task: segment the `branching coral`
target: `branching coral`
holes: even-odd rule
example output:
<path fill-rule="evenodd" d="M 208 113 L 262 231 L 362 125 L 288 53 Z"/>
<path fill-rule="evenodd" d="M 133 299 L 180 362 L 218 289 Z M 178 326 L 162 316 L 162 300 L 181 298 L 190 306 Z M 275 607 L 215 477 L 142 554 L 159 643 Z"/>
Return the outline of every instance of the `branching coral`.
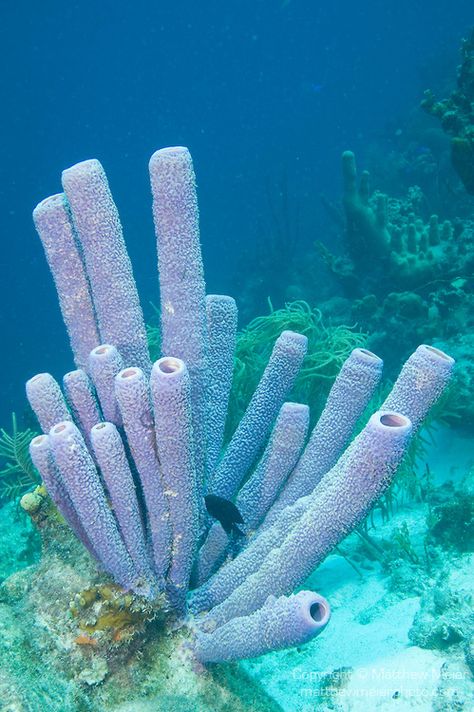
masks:
<path fill-rule="evenodd" d="M 410 189 L 405 199 L 392 198 L 378 191 L 370 193 L 368 172 L 364 170 L 358 185 L 354 153 L 346 150 L 342 159 L 342 168 L 344 189 L 343 202 L 345 213 L 344 241 L 347 253 L 341 257 L 334 256 L 321 244 L 320 250 L 325 261 L 351 297 L 374 294 L 379 301 L 391 293 L 415 292 L 415 296 L 425 296 L 456 279 L 470 276 L 474 265 L 474 229 L 470 223 L 444 221 L 440 223 L 437 215 L 431 215 L 427 224 L 423 219 L 421 212 L 422 198 L 420 190 L 415 187 Z"/>
<path fill-rule="evenodd" d="M 377 192 L 370 194 L 367 172 L 363 173 L 358 187 L 354 155 L 347 151 L 343 157 L 344 206 L 345 214 L 343 221 L 344 254 L 338 256 L 331 254 L 326 246 L 318 246 L 324 260 L 340 284 L 346 298 L 319 304 L 328 323 L 354 322 L 369 335 L 366 343 L 369 348 L 383 351 L 389 376 L 394 378 L 400 357 L 404 358 L 418 342 L 436 340 L 437 345 L 455 355 L 458 361 L 464 356 L 456 381 L 458 410 L 464 424 L 472 424 L 472 370 L 468 352 L 469 330 L 474 324 L 473 270 L 474 266 L 474 226 L 471 220 L 440 221 L 437 216 L 425 212 L 423 196 L 418 188 L 412 187 L 405 198 L 392 198 Z"/>
<path fill-rule="evenodd" d="M 309 337 L 322 332 L 319 315 L 300 304 L 277 313 L 273 319 L 254 324 L 245 337 L 265 343 L 268 360 L 240 421 L 225 447 L 221 447 L 231 380 L 236 321 L 235 301 L 224 295 L 206 295 L 199 238 L 194 171 L 188 150 L 180 147 L 158 150 L 149 161 L 159 259 L 162 358 L 151 365 L 145 346 L 145 328 L 119 221 L 102 166 L 95 160 L 75 165 L 63 173 L 64 194 L 42 202 L 35 210 L 35 220 L 52 269 L 77 363 L 84 367 L 65 375 L 65 396 L 50 374 L 40 374 L 27 381 L 27 395 L 44 432 L 31 440 L 30 452 L 55 503 L 81 542 L 119 586 L 152 602 L 165 596 L 173 617 L 190 623 L 190 648 L 202 663 L 232 660 L 308 641 L 326 627 L 330 607 L 323 597 L 308 591 L 293 592 L 325 556 L 361 521 L 390 483 L 411 438 L 449 380 L 454 360 L 438 349 L 422 344 L 410 358 L 383 404 L 351 443 L 352 434 L 380 379 L 382 359 L 358 347 L 342 362 L 347 346 L 360 336 L 350 331 L 334 331 L 304 367 Z M 262 505 L 255 531 L 247 530 L 235 558 L 220 567 L 208 545 L 212 524 L 203 504 L 206 494 Z M 303 364 L 302 378 L 308 381 L 330 377 L 341 366 L 320 418 L 301 453 L 308 417 L 307 408 L 286 402 Z M 93 333 L 88 333 L 81 313 L 71 320 L 67 305 L 77 280 L 90 291 L 81 297 L 92 306 Z M 51 252 L 69 243 L 73 235 L 78 259 L 52 260 Z M 270 466 L 279 451 L 288 453 L 288 464 L 282 469 Z M 204 559 L 210 564 L 204 577 L 191 570 Z M 289 314 L 292 329 L 275 330 Z M 192 578 L 203 584 L 189 593 Z M 73 268 L 76 282 L 63 278 Z M 190 610 L 197 618 L 185 619 Z M 86 359 L 83 351 L 93 345 Z"/>

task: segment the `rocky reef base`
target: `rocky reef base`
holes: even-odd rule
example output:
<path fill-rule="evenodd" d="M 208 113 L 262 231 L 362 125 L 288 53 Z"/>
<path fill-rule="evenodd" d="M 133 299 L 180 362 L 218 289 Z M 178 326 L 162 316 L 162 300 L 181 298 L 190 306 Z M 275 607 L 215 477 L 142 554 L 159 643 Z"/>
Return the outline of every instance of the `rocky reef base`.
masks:
<path fill-rule="evenodd" d="M 39 489 L 33 494 L 27 495 L 25 503 L 41 533 L 42 553 L 40 561 L 17 571 L 4 580 L 0 588 L 0 706 L 3 712 L 36 712 L 47 709 L 53 712 L 132 712 L 189 711 L 276 712 L 281 709 L 239 665 L 214 666 L 204 669 L 194 661 L 189 642 L 189 628 L 172 623 L 161 599 L 151 605 L 139 598 L 126 594 L 100 574 L 94 562 L 61 521 L 43 490 Z"/>

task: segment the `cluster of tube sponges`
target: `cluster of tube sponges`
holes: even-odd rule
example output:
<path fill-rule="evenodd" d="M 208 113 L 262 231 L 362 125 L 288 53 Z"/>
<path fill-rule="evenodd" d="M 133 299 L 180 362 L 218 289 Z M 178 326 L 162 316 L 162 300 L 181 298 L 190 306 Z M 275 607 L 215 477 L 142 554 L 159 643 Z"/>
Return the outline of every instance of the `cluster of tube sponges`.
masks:
<path fill-rule="evenodd" d="M 281 334 L 241 422 L 224 448 L 223 439 L 232 375 L 237 322 L 236 302 L 226 295 L 206 295 L 200 245 L 194 171 L 188 150 L 180 147 L 159 150 L 149 160 L 159 267 L 162 358 L 150 364 L 144 321 L 118 215 L 102 166 L 97 160 L 84 161 L 63 172 L 63 193 L 45 199 L 34 211 L 34 219 L 54 279 L 77 368 L 64 376 L 62 387 L 49 373 L 40 373 L 26 383 L 27 396 L 44 433 L 31 441 L 30 453 L 56 506 L 91 554 L 120 586 L 151 599 L 164 592 L 175 615 L 192 622 L 195 655 L 202 663 L 238 659 L 302 643 L 317 635 L 329 621 L 329 605 L 323 597 L 310 591 L 293 592 L 336 545 L 359 523 L 392 479 L 411 435 L 448 382 L 454 360 L 430 346 L 420 346 L 406 363 L 388 398 L 353 441 L 353 434 L 381 379 L 382 360 L 365 349 L 355 349 L 342 367 L 319 420 L 309 435 L 309 407 L 287 400 L 306 353 L 307 337 L 287 330 Z M 203 501 L 207 493 L 235 502 L 242 516 L 243 537 L 236 540 L 208 516 Z"/>

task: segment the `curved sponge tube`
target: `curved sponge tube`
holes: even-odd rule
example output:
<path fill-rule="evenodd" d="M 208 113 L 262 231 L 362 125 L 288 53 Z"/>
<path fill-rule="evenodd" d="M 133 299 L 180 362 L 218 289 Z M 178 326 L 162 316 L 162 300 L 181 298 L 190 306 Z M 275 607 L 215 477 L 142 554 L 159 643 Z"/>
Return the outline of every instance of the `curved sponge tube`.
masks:
<path fill-rule="evenodd" d="M 234 496 L 242 480 L 252 465 L 270 432 L 279 411 L 297 376 L 307 350 L 307 338 L 303 335 L 290 331 L 283 331 L 276 341 L 268 363 L 249 404 L 217 468 L 210 478 L 208 489 L 211 493 L 230 500 Z"/>
<path fill-rule="evenodd" d="M 103 422 L 95 425 L 90 432 L 91 442 L 102 477 L 107 489 L 111 504 L 127 549 L 138 571 L 150 581 L 154 578 L 149 564 L 138 501 L 132 474 L 128 464 L 123 442 L 115 426 L 111 423 Z"/>
<path fill-rule="evenodd" d="M 76 365 L 80 368 L 86 367 L 89 353 L 101 341 L 88 280 L 82 256 L 74 234 L 71 216 L 67 206 L 64 194 L 56 194 L 40 202 L 33 211 L 34 224 L 42 242 L 48 263 L 56 286 L 61 312 L 69 337 Z"/>
<path fill-rule="evenodd" d="M 140 366 L 148 372 L 151 366 L 149 357 L 145 326 L 129 257 L 127 253 L 117 210 L 111 195 L 104 169 L 98 160 L 92 159 L 77 164 L 62 172 L 62 182 L 78 238 L 81 244 L 102 342 L 114 344 L 127 364 Z"/>
<path fill-rule="evenodd" d="M 247 578 L 228 598 L 210 612 L 210 617 L 220 626 L 233 617 L 245 615 L 259 608 L 271 593 L 278 595 L 291 592 L 362 519 L 379 496 L 389 484 L 405 451 L 412 428 L 408 418 L 400 414 L 379 411 L 372 416 L 364 429 L 352 443 L 328 475 L 315 489 L 309 506 L 281 544 L 270 551 L 258 570 Z"/>
<path fill-rule="evenodd" d="M 79 519 L 96 553 L 106 570 L 124 587 L 149 596 L 149 587 L 143 591 L 139 575 L 126 549 L 107 501 L 99 475 L 79 430 L 72 422 L 64 421 L 51 428 L 49 435 L 54 458 Z"/>
<path fill-rule="evenodd" d="M 153 415 L 151 406 L 148 380 L 141 369 L 133 367 L 120 371 L 115 378 L 115 393 L 120 410 L 130 452 L 139 475 L 148 516 L 148 535 L 150 539 L 155 571 L 159 579 L 163 582 L 170 563 L 171 541 L 171 531 L 168 504 L 165 496 L 161 471 L 156 452 L 156 440 Z"/>
<path fill-rule="evenodd" d="M 198 632 L 196 637 L 195 652 L 198 659 L 203 663 L 232 661 L 256 656 L 290 646 L 302 645 L 321 633 L 329 621 L 330 611 L 328 602 L 321 596 L 310 591 L 301 591 L 293 596 L 276 598 L 271 595 L 260 609 L 247 616 L 235 618 L 211 633 Z"/>
<path fill-rule="evenodd" d="M 34 376 L 26 382 L 26 392 L 29 403 L 37 418 L 43 432 L 47 433 L 54 424 L 60 421 L 72 419 L 68 409 L 60 387 L 56 380 L 48 373 L 42 373 Z"/>

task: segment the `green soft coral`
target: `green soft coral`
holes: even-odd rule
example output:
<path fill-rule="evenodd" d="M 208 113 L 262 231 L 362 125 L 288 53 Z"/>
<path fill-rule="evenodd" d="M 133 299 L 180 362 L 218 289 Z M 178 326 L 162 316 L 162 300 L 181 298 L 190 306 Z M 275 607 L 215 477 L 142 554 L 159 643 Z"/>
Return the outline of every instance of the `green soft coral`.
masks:
<path fill-rule="evenodd" d="M 310 404 L 313 414 L 319 411 L 332 384 L 344 361 L 353 349 L 365 344 L 366 336 L 352 328 L 344 326 L 325 326 L 320 310 L 311 308 L 304 300 L 287 303 L 283 309 L 274 310 L 271 306 L 270 314 L 253 319 L 245 329 L 238 334 L 235 354 L 234 375 L 226 430 L 228 437 L 232 434 L 248 404 L 262 374 L 276 339 L 283 330 L 293 330 L 308 337 L 308 351 L 291 396 L 296 401 Z"/>
<path fill-rule="evenodd" d="M 30 429 L 19 431 L 17 424 L 16 415 L 12 412 L 12 425 L 11 434 L 0 428 L 0 498 L 7 499 L 16 499 L 33 487 L 40 483 L 40 477 L 31 460 L 29 452 L 29 443 L 36 433 Z"/>

